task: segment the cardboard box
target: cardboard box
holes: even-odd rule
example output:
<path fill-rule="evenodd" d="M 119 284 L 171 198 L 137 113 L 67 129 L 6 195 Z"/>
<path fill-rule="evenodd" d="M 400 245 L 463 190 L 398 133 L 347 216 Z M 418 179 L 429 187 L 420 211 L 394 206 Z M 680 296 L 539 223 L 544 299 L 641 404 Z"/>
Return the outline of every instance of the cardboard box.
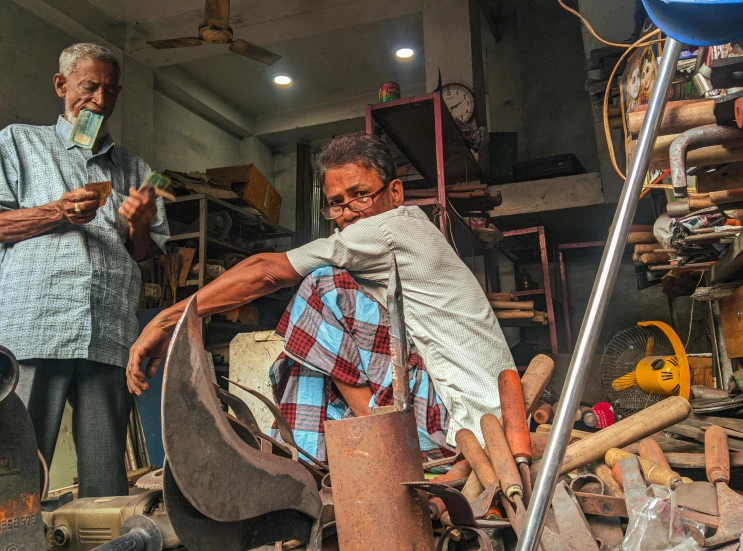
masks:
<path fill-rule="evenodd" d="M 206 174 L 217 184 L 226 188 L 230 188 L 239 195 L 242 200 L 250 206 L 258 210 L 274 223 L 278 223 L 280 213 L 282 198 L 268 181 L 253 164 L 207 169 Z"/>

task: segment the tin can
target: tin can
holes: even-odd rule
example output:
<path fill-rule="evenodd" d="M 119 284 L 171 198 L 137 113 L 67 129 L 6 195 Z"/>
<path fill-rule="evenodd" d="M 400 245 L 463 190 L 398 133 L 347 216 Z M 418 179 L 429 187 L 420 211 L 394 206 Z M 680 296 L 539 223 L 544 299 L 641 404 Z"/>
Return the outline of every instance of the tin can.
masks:
<path fill-rule="evenodd" d="M 379 102 L 383 103 L 399 99 L 401 98 L 401 93 L 399 84 L 395 82 L 387 82 L 382 85 L 379 91 Z"/>

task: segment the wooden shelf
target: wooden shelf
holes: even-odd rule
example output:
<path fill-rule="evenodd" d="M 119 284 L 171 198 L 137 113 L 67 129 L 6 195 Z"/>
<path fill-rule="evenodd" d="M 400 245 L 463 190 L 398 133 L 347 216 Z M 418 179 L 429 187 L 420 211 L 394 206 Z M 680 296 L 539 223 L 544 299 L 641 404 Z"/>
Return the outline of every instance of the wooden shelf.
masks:
<path fill-rule="evenodd" d="M 529 296 L 537 295 L 541 295 L 545 294 L 545 289 L 532 289 L 534 290 L 519 291 L 511 293 L 516 297 Z"/>

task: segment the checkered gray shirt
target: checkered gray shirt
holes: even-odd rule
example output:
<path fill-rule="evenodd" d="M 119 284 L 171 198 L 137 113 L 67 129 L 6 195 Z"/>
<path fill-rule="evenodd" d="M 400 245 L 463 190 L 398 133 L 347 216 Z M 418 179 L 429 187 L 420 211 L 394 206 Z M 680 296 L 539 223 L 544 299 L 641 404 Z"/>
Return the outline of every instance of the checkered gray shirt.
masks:
<path fill-rule="evenodd" d="M 436 391 L 451 415 L 446 442 L 456 446 L 454 436 L 460 428 L 469 428 L 482 440 L 479 420 L 486 412 L 501 416 L 497 379 L 503 369 L 516 369 L 506 341 L 490 304 L 476 278 L 456 254 L 443 235 L 419 207 L 402 207 L 360 220 L 327 238 L 316 240 L 287 253 L 290 263 L 300 275 L 305 276 L 320 267 L 330 265 L 348 270 L 360 286 L 386 307 L 386 293 L 390 272 L 392 251 L 396 257 L 402 286 L 407 333 L 417 352 L 423 359 Z"/>
<path fill-rule="evenodd" d="M 138 327 L 135 315 L 141 284 L 140 269 L 127 250 L 128 224 L 117 212 L 132 187 L 138 188 L 150 170 L 145 162 L 114 143 L 109 135 L 104 138 L 102 150 L 96 155 L 67 142 L 72 125 L 60 116 L 56 126 L 11 125 L 0 131 L 0 212 L 41 206 L 59 199 L 65 192 L 82 187 L 87 183 L 111 180 L 112 194 L 91 223 L 83 225 L 64 224 L 55 229 L 30 239 L 10 244 L 0 244 L 0 343 L 10 349 L 18 358 L 85 359 L 122 367 L 126 365 L 129 348 L 137 337 Z M 163 201 L 158 198 L 158 211 L 151 223 L 151 238 L 162 250 L 169 235 Z"/>

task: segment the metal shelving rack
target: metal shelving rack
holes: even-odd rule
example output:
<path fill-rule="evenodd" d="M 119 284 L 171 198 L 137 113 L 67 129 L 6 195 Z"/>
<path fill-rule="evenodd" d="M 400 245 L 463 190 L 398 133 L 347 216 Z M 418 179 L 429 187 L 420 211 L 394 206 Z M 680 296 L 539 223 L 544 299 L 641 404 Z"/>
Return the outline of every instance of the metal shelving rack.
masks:
<path fill-rule="evenodd" d="M 237 231 L 239 236 L 246 242 L 251 242 L 283 238 L 291 238 L 293 247 L 294 232 L 255 215 L 247 209 L 204 194 L 196 194 L 177 197 L 175 202 L 166 202 L 168 219 L 192 225 L 194 220 L 199 219 L 199 230 L 172 235 L 167 243 L 176 243 L 181 241 L 198 240 L 198 253 L 199 275 L 198 280 L 188 280 L 186 286 L 194 286 L 200 289 L 205 285 L 206 260 L 209 252 L 223 252 L 227 251 L 250 255 L 250 251 L 237 245 L 213 238 L 207 234 L 207 217 L 210 212 L 227 211 L 234 222 L 230 232 Z"/>
<path fill-rule="evenodd" d="M 533 227 L 503 232 L 504 237 L 504 241 L 515 237 L 533 234 L 537 234 L 539 245 L 539 252 L 544 281 L 543 288 L 537 289 L 513 292 L 514 296 L 519 297 L 543 295 L 545 298 L 550 338 L 551 352 L 556 355 L 559 352 L 555 319 L 555 314 L 549 264 L 546 234 L 544 226 Z M 520 262 L 511 255 L 507 255 L 516 268 Z M 503 327 L 508 326 L 502 323 Z"/>

